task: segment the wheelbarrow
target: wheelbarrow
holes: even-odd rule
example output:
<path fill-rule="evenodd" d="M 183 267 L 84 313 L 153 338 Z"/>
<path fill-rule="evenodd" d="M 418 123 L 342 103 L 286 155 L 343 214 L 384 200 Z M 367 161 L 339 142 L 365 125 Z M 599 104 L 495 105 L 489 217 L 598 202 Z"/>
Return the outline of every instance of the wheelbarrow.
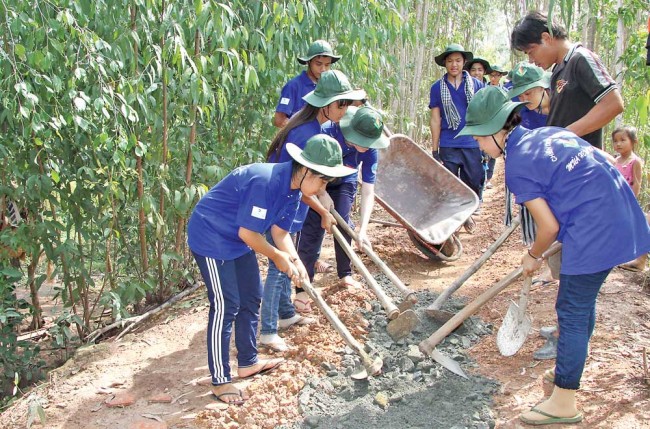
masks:
<path fill-rule="evenodd" d="M 407 136 L 400 134 L 391 134 L 389 147 L 379 152 L 379 161 L 375 187 L 375 200 L 408 231 L 409 237 L 415 246 L 428 258 L 448 262 L 458 259 L 462 254 L 462 245 L 455 233 L 469 218 L 479 205 L 478 197 L 471 189 Z"/>

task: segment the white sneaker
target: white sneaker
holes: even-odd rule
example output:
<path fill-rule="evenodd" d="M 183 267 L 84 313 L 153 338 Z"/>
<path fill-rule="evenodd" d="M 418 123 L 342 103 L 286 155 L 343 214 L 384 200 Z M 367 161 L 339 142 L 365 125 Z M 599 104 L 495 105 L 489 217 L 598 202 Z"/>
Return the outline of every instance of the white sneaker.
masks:
<path fill-rule="evenodd" d="M 277 334 L 260 334 L 259 344 L 266 347 L 279 352 L 283 352 L 289 349 L 284 340 L 284 339 Z"/>
<path fill-rule="evenodd" d="M 299 315 L 300 314 L 295 314 L 294 316 L 288 319 L 279 319 L 278 324 L 279 329 L 286 329 L 294 325 L 305 325 L 312 324 L 316 322 L 316 320 L 312 318 Z"/>

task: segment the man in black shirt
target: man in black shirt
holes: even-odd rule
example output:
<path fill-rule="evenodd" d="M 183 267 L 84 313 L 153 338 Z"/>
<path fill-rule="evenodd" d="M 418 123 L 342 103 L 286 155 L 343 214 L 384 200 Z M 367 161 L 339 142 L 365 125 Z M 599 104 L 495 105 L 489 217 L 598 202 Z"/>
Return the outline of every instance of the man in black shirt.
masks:
<path fill-rule="evenodd" d="M 547 16 L 539 12 L 531 12 L 517 23 L 511 35 L 511 44 L 513 49 L 523 51 L 533 63 L 545 69 L 554 66 L 551 81 L 551 103 L 546 125 L 566 128 L 598 148 L 602 148 L 602 128 L 623 111 L 623 101 L 617 85 L 605 68 L 598 56 L 580 44 L 573 44 L 568 41 L 566 29 L 553 22 L 549 33 Z"/>

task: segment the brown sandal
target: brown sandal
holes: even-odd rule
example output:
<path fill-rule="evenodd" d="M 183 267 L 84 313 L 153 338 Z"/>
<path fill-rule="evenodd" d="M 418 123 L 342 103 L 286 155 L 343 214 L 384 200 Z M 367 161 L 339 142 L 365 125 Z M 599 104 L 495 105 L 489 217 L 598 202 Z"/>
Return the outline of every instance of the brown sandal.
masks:
<path fill-rule="evenodd" d="M 330 273 L 334 271 L 334 267 L 330 264 L 326 262 L 321 260 L 317 260 L 314 266 L 314 269 L 316 273 L 322 273 L 320 274 L 326 273 Z"/>

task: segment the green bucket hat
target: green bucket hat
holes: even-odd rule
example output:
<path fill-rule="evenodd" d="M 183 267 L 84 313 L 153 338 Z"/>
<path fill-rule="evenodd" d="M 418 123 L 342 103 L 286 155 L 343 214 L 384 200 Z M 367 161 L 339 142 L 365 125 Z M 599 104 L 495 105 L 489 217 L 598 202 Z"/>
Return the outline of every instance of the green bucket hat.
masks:
<path fill-rule="evenodd" d="M 473 57 L 473 59 L 466 62 L 466 63 L 464 67 L 465 70 L 469 71 L 474 63 L 478 63 L 482 64 L 485 70 L 486 75 L 491 68 L 491 67 L 488 61 L 480 57 Z"/>
<path fill-rule="evenodd" d="M 504 76 L 508 75 L 509 72 L 503 68 L 497 65 L 492 65 L 487 72 L 487 74 L 491 74 L 493 72 L 497 72 Z"/>
<path fill-rule="evenodd" d="M 512 102 L 505 90 L 497 86 L 487 86 L 475 94 L 468 106 L 466 114 L 466 126 L 457 134 L 456 138 L 463 135 L 478 136 L 485 136 L 494 134 L 501 130 L 512 111 L 513 111 L 526 103 L 520 102 Z"/>
<path fill-rule="evenodd" d="M 340 127 L 345 140 L 359 146 L 367 148 L 382 149 L 389 146 L 389 140 L 383 133 L 384 126 L 381 114 L 373 108 L 366 106 L 359 108 L 350 105 L 340 122 Z"/>
<path fill-rule="evenodd" d="M 513 85 L 507 94 L 511 98 L 517 97 L 531 88 L 540 87 L 545 89 L 550 88 L 551 78 L 551 73 L 545 72 L 542 68 L 527 62 L 521 62 L 511 71 L 511 82 Z"/>
<path fill-rule="evenodd" d="M 346 75 L 340 71 L 336 70 L 330 70 L 322 73 L 318 81 L 315 89 L 303 97 L 306 102 L 313 106 L 321 108 L 335 101 L 344 99 L 347 100 L 362 100 L 366 98 L 366 92 L 363 90 L 357 90 L 353 89 Z"/>
<path fill-rule="evenodd" d="M 312 59 L 317 56 L 327 56 L 332 58 L 332 64 L 339 60 L 342 57 L 339 55 L 335 55 L 331 46 L 327 41 L 323 40 L 316 40 L 310 45 L 306 55 L 302 57 L 297 57 L 298 62 L 303 65 L 305 65 Z"/>
<path fill-rule="evenodd" d="M 325 134 L 318 134 L 307 140 L 304 150 L 292 143 L 287 143 L 286 148 L 289 155 L 300 164 L 325 176 L 332 177 L 343 177 L 354 173 L 357 170 L 343 165 L 341 148 L 337 140 Z"/>
<path fill-rule="evenodd" d="M 464 57 L 466 61 L 470 61 L 473 59 L 473 55 L 470 51 L 465 51 L 463 46 L 459 44 L 453 43 L 448 45 L 442 53 L 435 57 L 435 62 L 440 66 L 444 67 L 445 58 L 449 55 L 456 52 L 461 53 Z"/>

